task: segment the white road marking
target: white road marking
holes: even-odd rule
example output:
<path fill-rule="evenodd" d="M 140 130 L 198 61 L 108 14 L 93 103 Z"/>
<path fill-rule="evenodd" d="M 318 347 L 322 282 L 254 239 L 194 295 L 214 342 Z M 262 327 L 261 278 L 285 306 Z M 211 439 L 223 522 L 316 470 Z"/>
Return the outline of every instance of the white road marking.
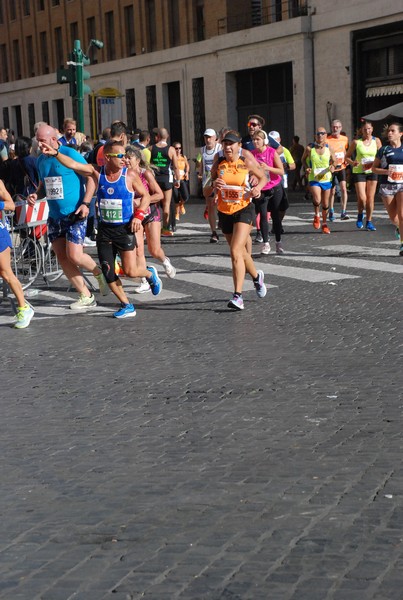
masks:
<path fill-rule="evenodd" d="M 316 256 L 306 256 L 288 254 L 283 256 L 280 260 L 291 261 L 306 262 L 319 264 L 343 266 L 343 267 L 354 268 L 361 270 L 380 271 L 390 273 L 403 274 L 403 265 L 393 264 L 377 261 L 372 261 L 355 258 L 351 258 Z"/>
<path fill-rule="evenodd" d="M 359 278 L 359 276 L 316 270 L 307 268 L 291 267 L 280 264 L 275 264 L 259 262 L 254 261 L 257 269 L 262 270 L 266 274 L 289 278 L 312 283 L 317 283 L 345 279 Z M 231 268 L 231 262 L 229 257 L 213 256 L 195 256 L 185 258 L 190 262 L 216 267 Z M 283 261 L 283 256 L 278 259 Z"/>

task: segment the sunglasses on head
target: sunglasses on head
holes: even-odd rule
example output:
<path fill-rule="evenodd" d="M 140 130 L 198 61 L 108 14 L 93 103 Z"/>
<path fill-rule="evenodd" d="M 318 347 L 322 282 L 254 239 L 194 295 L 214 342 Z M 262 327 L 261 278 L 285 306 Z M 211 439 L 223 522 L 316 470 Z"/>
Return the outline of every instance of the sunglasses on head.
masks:
<path fill-rule="evenodd" d="M 110 153 L 106 154 L 106 156 L 120 158 L 120 159 L 125 157 L 125 154 L 121 153 Z"/>

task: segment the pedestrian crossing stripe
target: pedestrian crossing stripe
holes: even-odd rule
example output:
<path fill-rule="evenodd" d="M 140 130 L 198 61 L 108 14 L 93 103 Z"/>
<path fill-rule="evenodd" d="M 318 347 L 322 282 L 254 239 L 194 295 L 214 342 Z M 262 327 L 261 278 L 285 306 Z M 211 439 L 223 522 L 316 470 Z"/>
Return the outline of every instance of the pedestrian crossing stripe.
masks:
<path fill-rule="evenodd" d="M 321 283 L 331 281 L 346 279 L 352 279 L 359 278 L 359 275 L 354 275 L 330 272 L 322 271 L 314 269 L 295 267 L 290 267 L 282 264 L 284 256 L 280 256 L 277 264 L 261 262 L 254 260 L 256 269 L 261 270 L 266 274 L 303 281 L 311 283 Z M 213 255 L 207 256 L 199 256 L 187 257 L 186 260 L 200 265 L 205 265 L 209 267 L 224 268 L 231 269 L 231 261 L 229 257 Z"/>
<path fill-rule="evenodd" d="M 403 265 L 399 264 L 394 264 L 378 261 L 372 261 L 359 258 L 337 257 L 330 256 L 306 255 L 294 254 L 290 253 L 282 256 L 281 260 L 302 262 L 307 263 L 323 264 L 331 266 L 340 266 L 362 270 L 377 271 L 385 273 L 403 274 Z"/>
<path fill-rule="evenodd" d="M 351 245 L 333 245 L 335 246 L 330 245 L 323 248 L 327 252 L 336 252 L 339 254 L 361 254 L 366 256 L 381 257 L 391 257 L 396 258 L 397 256 L 396 250 L 372 247 L 359 246 Z M 290 253 L 294 255 L 294 252 Z M 318 247 L 322 249 L 322 247 Z"/>

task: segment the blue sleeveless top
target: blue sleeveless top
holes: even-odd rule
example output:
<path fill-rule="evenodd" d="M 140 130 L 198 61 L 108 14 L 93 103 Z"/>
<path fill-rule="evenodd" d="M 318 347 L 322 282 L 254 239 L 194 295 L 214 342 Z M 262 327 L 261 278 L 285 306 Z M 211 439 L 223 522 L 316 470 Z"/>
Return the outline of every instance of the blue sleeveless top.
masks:
<path fill-rule="evenodd" d="M 97 193 L 99 212 L 99 219 L 104 223 L 112 226 L 116 226 L 128 223 L 132 219 L 133 213 L 133 206 L 134 192 L 128 189 L 126 180 L 127 174 L 127 168 L 122 169 L 119 179 L 113 183 L 109 181 L 105 173 L 104 167 L 101 167 Z"/>

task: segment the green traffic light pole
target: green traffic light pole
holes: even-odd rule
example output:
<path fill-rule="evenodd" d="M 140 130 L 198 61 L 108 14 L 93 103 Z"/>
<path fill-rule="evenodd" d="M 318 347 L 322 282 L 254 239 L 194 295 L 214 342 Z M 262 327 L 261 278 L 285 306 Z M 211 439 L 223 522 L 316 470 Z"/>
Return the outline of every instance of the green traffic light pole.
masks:
<path fill-rule="evenodd" d="M 77 114 L 77 130 L 84 133 L 84 83 L 83 78 L 84 54 L 81 48 L 80 40 L 75 40 L 73 53 L 75 65 L 76 73 L 76 92 Z M 89 63 L 89 59 L 87 59 L 86 65 Z"/>
<path fill-rule="evenodd" d="M 84 84 L 84 80 L 90 78 L 90 74 L 83 67 L 90 64 L 90 60 L 86 54 L 83 53 L 80 40 L 75 40 L 73 53 L 76 78 L 76 92 L 77 114 L 77 130 L 84 133 L 84 94 L 91 91 L 89 87 Z M 91 45 L 99 48 L 103 48 L 103 42 L 99 40 L 91 39 L 87 51 L 87 55 Z"/>

